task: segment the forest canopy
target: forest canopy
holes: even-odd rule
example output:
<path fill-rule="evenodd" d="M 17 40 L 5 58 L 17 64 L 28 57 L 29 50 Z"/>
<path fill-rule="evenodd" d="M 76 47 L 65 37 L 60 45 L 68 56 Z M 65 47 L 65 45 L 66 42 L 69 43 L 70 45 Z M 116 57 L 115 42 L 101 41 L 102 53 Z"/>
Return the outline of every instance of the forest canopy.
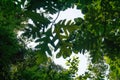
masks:
<path fill-rule="evenodd" d="M 89 79 L 96 80 L 104 80 L 105 78 L 111 80 L 119 80 L 120 78 L 120 35 L 120 0 L 0 0 L 0 80 L 75 80 L 73 79 L 81 80 L 85 80 Z M 78 58 L 74 58 L 71 62 L 71 60 L 67 61 L 70 65 L 70 69 L 67 70 L 58 65 L 54 64 L 50 58 L 45 54 L 53 55 L 51 50 L 50 45 L 55 49 L 52 50 L 56 51 L 60 49 L 59 53 L 57 54 L 57 58 L 62 56 L 65 58 L 70 56 L 73 53 L 71 52 L 84 54 L 89 51 L 91 61 L 88 67 L 88 71 L 83 75 L 77 76 L 75 79 L 71 76 L 75 75 L 78 69 L 77 64 L 78 66 Z M 62 20 L 55 24 L 55 22 L 61 11 L 63 11 L 69 8 L 73 8 L 76 5 L 78 10 L 81 10 L 84 15 L 84 19 L 79 17 L 74 19 L 74 22 L 70 21 Z M 26 42 L 32 41 L 30 40 L 34 40 L 37 44 L 34 50 L 28 47 L 27 46 Z M 54 21 L 50 21 L 53 19 L 49 15 L 58 14 L 58 15 Z M 22 36 L 18 37 L 18 31 L 23 31 Z M 29 20 L 32 20 L 33 24 L 29 23 Z M 55 44 L 55 40 L 59 40 L 57 44 Z M 105 74 L 108 70 L 109 74 Z"/>

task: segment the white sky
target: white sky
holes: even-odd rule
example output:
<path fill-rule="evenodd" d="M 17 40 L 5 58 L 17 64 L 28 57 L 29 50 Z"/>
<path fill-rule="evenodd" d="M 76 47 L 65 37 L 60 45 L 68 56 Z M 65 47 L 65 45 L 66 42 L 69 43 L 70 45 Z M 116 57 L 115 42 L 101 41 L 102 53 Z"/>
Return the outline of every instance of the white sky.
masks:
<path fill-rule="evenodd" d="M 61 20 L 67 19 L 68 20 L 74 20 L 74 18 L 78 18 L 79 17 L 84 18 L 84 16 L 81 12 L 81 11 L 76 9 L 76 7 L 74 8 L 70 8 L 64 11 L 60 11 L 60 14 L 56 21 L 57 22 Z M 56 18 L 57 14 L 56 14 L 52 16 L 54 19 Z"/>
<path fill-rule="evenodd" d="M 78 68 L 79 68 L 78 73 L 78 75 L 84 74 L 84 73 L 86 70 L 88 65 L 88 61 L 87 61 L 89 56 L 87 55 L 89 54 L 85 54 L 85 55 L 78 53 L 80 54 L 76 54 L 72 53 L 73 54 L 69 57 L 72 58 L 74 56 L 78 56 L 80 60 Z M 57 59 L 55 58 L 54 57 L 54 62 L 57 64 L 61 65 L 65 68 L 68 68 L 68 66 L 66 66 L 66 59 L 65 59 L 62 57 L 58 58 Z"/>
<path fill-rule="evenodd" d="M 67 20 L 72 20 L 73 22 L 74 18 L 78 18 L 79 17 L 84 18 L 84 16 L 81 12 L 81 11 L 76 9 L 76 8 L 73 9 L 71 8 L 68 9 L 64 11 L 61 11 L 59 16 L 57 20 L 55 21 L 57 22 L 61 20 L 67 19 L 65 20 L 69 21 Z M 79 57 L 80 61 L 79 65 L 79 69 L 78 74 L 81 75 L 79 74 L 84 74 L 84 73 L 87 68 L 88 60 L 87 62 L 88 58 L 88 54 L 84 55 L 79 53 L 77 56 Z M 54 57 L 54 62 L 57 64 L 61 65 L 65 68 L 69 68 L 65 65 L 66 61 L 63 57 L 61 57 L 57 59 L 55 58 Z M 51 17 L 53 17 L 53 21 L 57 16 L 57 14 L 56 14 Z M 71 57 L 77 55 L 73 53 L 72 53 Z"/>

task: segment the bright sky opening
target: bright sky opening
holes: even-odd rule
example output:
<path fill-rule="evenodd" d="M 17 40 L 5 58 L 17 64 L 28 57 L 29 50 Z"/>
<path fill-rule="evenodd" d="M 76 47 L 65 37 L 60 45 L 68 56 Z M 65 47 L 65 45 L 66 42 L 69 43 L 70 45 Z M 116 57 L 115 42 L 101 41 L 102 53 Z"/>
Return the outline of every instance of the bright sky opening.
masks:
<path fill-rule="evenodd" d="M 70 20 L 74 21 L 74 18 L 78 18 L 79 17 L 84 18 L 84 16 L 81 12 L 81 11 L 76 9 L 76 7 L 74 8 L 70 8 L 64 11 L 61 11 L 59 16 L 56 21 L 56 23 L 60 21 L 60 20 L 64 20 L 65 18 L 68 22 Z M 69 57 L 75 56 L 75 55 L 79 57 L 80 61 L 79 65 L 78 69 L 79 67 L 78 74 L 79 75 L 84 74 L 85 70 L 86 71 L 88 64 L 88 60 L 87 62 L 88 58 L 88 54 L 82 55 L 84 54 L 80 54 L 80 53 L 76 55 L 77 54 L 71 53 L 73 54 Z M 54 62 L 57 64 L 61 65 L 65 68 L 69 68 L 65 65 L 66 63 L 66 59 L 65 59 L 62 57 L 56 59 L 54 56 Z M 54 21 L 55 18 L 56 20 L 56 18 L 58 14 L 54 14 L 56 15 L 52 15 Z"/>

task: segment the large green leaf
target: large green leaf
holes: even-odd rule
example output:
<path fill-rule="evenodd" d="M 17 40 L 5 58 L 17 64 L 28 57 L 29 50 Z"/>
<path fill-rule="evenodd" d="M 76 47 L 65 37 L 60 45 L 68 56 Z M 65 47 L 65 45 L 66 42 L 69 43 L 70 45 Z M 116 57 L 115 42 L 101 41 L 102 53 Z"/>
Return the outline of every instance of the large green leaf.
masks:
<path fill-rule="evenodd" d="M 56 33 L 56 37 L 57 36 L 59 40 L 58 44 L 59 44 L 60 51 L 57 56 L 58 57 L 62 56 L 62 54 L 64 58 L 71 55 L 72 53 L 72 44 L 69 42 L 70 40 L 69 41 L 70 37 L 71 33 L 72 33 L 79 29 L 78 25 L 77 27 L 72 21 L 71 23 L 71 20 L 67 22 L 66 20 L 63 20 L 59 21 L 56 25 L 55 23 L 55 28 L 54 33 Z"/>

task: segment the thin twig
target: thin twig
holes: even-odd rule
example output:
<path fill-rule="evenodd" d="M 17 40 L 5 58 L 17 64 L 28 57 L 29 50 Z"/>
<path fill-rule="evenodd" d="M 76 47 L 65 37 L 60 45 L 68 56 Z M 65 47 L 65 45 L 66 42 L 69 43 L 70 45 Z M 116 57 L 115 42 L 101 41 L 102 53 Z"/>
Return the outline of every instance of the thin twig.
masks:
<path fill-rule="evenodd" d="M 60 14 L 60 11 L 58 11 L 58 14 L 54 21 L 52 23 L 51 28 L 53 26 L 55 22 L 58 18 Z"/>

